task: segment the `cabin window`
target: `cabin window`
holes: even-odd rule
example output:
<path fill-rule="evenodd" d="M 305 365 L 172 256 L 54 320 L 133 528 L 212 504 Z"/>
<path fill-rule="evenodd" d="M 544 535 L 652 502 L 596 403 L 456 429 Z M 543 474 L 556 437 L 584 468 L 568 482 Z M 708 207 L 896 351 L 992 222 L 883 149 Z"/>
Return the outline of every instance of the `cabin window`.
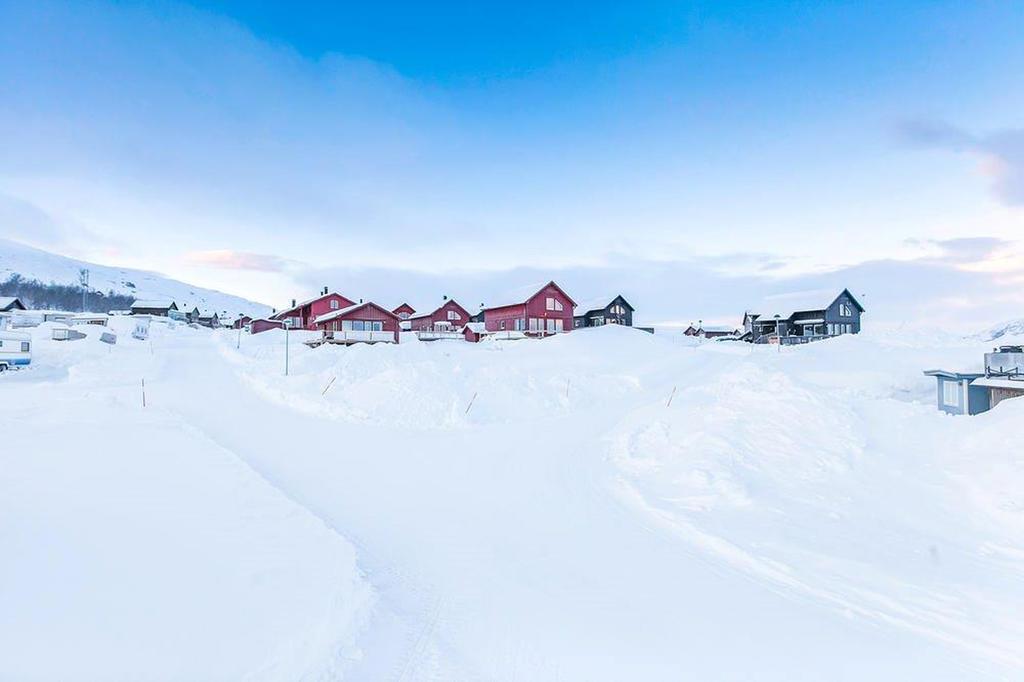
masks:
<path fill-rule="evenodd" d="M 21 345 L 21 352 L 26 353 L 30 351 L 30 343 L 28 342 L 22 342 Z"/>
<path fill-rule="evenodd" d="M 330 308 L 331 310 L 335 310 L 339 309 L 339 301 L 333 298 L 330 302 Z"/>
<path fill-rule="evenodd" d="M 960 386 L 959 382 L 953 381 L 943 381 L 943 404 L 950 407 L 959 407 L 960 403 Z"/>
<path fill-rule="evenodd" d="M 852 308 L 849 304 L 844 302 L 840 304 L 839 309 L 840 316 L 845 317 L 852 317 Z"/>
<path fill-rule="evenodd" d="M 550 311 L 563 311 L 563 304 L 558 300 L 552 297 L 546 297 L 546 309 Z"/>
<path fill-rule="evenodd" d="M 505 320 L 501 320 L 500 323 L 500 330 L 505 330 L 506 328 L 506 322 Z"/>
<path fill-rule="evenodd" d="M 404 312 L 399 313 L 399 318 L 403 320 L 405 320 L 409 318 L 409 314 L 410 313 L 402 311 Z"/>
<path fill-rule="evenodd" d="M 526 322 L 524 318 L 516 318 L 514 321 L 514 330 L 519 331 L 524 331 L 526 326 Z"/>
<path fill-rule="evenodd" d="M 625 316 L 626 312 L 623 306 L 616 304 L 610 308 L 610 313 L 617 316 Z"/>
<path fill-rule="evenodd" d="M 457 311 L 449 310 L 447 313 L 447 319 L 450 321 L 456 321 L 461 319 L 460 315 Z"/>

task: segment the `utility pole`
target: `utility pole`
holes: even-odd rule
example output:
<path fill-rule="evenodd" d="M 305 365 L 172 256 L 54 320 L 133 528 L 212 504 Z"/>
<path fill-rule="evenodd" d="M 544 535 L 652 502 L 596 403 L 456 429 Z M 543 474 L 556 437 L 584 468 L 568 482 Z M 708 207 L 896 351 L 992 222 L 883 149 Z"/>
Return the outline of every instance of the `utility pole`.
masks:
<path fill-rule="evenodd" d="M 83 313 L 86 312 L 86 299 L 89 282 L 89 270 L 85 268 L 79 270 L 79 279 L 82 290 L 82 303 L 81 308 Z"/>
<path fill-rule="evenodd" d="M 288 376 L 289 372 L 289 335 L 290 325 L 286 320 L 284 327 L 283 327 L 285 334 L 286 357 L 285 358 L 285 376 Z"/>

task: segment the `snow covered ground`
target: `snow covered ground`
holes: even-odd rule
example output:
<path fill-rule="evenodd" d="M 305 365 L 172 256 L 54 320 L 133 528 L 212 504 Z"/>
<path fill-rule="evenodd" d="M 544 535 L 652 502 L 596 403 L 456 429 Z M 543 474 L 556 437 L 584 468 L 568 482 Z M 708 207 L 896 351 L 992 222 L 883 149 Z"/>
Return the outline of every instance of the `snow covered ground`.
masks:
<path fill-rule="evenodd" d="M 127 320 L 115 319 L 119 343 L 50 341 L 48 324 L 35 329 L 34 369 L 1 376 L 0 380 L 0 679 L 353 679 L 357 680 L 1010 679 L 1024 676 L 1024 454 L 1012 441 L 1024 420 L 1024 401 L 1009 401 L 976 418 L 952 418 L 936 412 L 930 368 L 977 369 L 987 345 L 977 341 L 863 334 L 784 350 L 740 344 L 706 343 L 608 326 L 544 340 L 472 344 L 448 342 L 308 349 L 291 336 L 289 376 L 284 376 L 284 335 L 155 326 L 149 343 L 130 339 Z"/>

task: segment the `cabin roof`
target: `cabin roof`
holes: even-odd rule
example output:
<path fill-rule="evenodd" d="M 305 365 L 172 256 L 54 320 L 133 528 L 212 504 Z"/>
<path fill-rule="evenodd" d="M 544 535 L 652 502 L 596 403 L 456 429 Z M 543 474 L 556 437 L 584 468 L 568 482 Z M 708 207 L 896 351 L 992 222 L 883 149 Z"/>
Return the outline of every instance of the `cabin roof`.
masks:
<path fill-rule="evenodd" d="M 131 308 L 173 309 L 177 310 L 178 308 L 175 302 L 169 299 L 141 299 L 133 301 Z"/>
<path fill-rule="evenodd" d="M 774 319 L 777 314 L 780 320 L 787 320 L 797 313 L 825 311 L 843 294 L 847 295 L 861 313 L 866 311 L 848 289 L 845 288 L 838 293 L 831 289 L 808 290 L 778 294 L 767 297 L 758 305 L 751 308 L 746 312 L 750 315 L 758 317 L 761 322 Z"/>
<path fill-rule="evenodd" d="M 336 319 L 347 315 L 359 309 L 366 307 L 371 306 L 388 315 L 396 319 L 400 319 L 393 312 L 371 301 L 360 303 L 323 314 L 314 319 L 314 324 L 318 324 Z"/>
<path fill-rule="evenodd" d="M 632 305 L 620 294 L 608 296 L 593 297 L 576 305 L 580 315 L 583 315 L 590 312 L 598 310 L 603 310 L 610 306 L 615 300 L 620 299 L 623 304 L 632 311 L 635 311 Z"/>

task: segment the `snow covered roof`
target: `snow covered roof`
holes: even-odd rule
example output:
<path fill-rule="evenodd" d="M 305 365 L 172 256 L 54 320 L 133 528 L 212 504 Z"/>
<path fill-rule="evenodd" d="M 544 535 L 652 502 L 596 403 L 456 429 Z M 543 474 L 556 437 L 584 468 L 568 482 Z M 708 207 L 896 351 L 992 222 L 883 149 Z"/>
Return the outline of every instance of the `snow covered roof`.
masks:
<path fill-rule="evenodd" d="M 737 331 L 736 326 L 726 325 L 701 325 L 700 331 L 720 333 L 732 333 Z"/>
<path fill-rule="evenodd" d="M 547 282 L 537 283 L 521 286 L 511 290 L 507 291 L 505 295 L 501 298 L 502 302 L 494 305 L 488 305 L 484 306 L 483 310 L 492 310 L 509 306 L 518 305 L 531 300 L 535 297 L 545 288 L 549 286 L 553 286 L 559 290 L 570 302 L 575 308 L 576 304 L 566 291 L 552 280 Z"/>
<path fill-rule="evenodd" d="M 317 324 L 329 321 L 345 315 L 360 308 L 368 306 L 372 306 L 393 317 L 397 317 L 394 313 L 370 301 L 361 303 L 350 306 L 329 312 L 319 316 L 314 319 L 314 324 Z"/>
<path fill-rule="evenodd" d="M 777 314 L 783 321 L 798 312 L 807 312 L 824 311 L 844 293 L 848 294 L 855 304 L 860 305 L 847 289 L 837 292 L 833 289 L 821 289 L 785 293 L 769 296 L 762 300 L 760 304 L 747 310 L 750 314 L 759 316 L 761 321 L 773 320 Z"/>
<path fill-rule="evenodd" d="M 20 308 L 24 308 L 24 307 L 20 300 L 16 297 L 0 297 L 0 310 L 5 310 L 16 305 L 16 306 Z"/>
<path fill-rule="evenodd" d="M 576 305 L 577 312 L 581 315 L 596 310 L 602 310 L 609 306 L 613 301 L 621 296 L 621 294 L 612 294 L 603 296 L 590 298 Z M 626 305 L 632 310 L 632 306 L 626 301 Z M 625 301 L 624 296 L 622 301 Z"/>
<path fill-rule="evenodd" d="M 486 332 L 485 323 L 479 322 L 472 322 L 464 324 L 462 331 L 468 328 L 472 332 L 477 334 Z"/>
<path fill-rule="evenodd" d="M 307 300 L 299 302 L 288 308 L 284 309 L 272 316 L 275 318 L 279 318 L 284 315 L 324 298 L 331 296 L 338 296 L 347 300 L 352 300 L 347 297 L 335 291 L 331 291 L 325 294 L 322 293 L 317 296 Z"/>
<path fill-rule="evenodd" d="M 175 302 L 169 299 L 142 299 L 133 301 L 131 309 L 140 308 L 167 309 L 173 307 L 177 310 L 177 306 Z"/>
<path fill-rule="evenodd" d="M 972 381 L 971 385 L 993 388 L 1000 388 L 1014 390 L 1024 392 L 1024 378 L 1020 379 L 1012 379 L 1004 377 L 981 377 Z"/>

